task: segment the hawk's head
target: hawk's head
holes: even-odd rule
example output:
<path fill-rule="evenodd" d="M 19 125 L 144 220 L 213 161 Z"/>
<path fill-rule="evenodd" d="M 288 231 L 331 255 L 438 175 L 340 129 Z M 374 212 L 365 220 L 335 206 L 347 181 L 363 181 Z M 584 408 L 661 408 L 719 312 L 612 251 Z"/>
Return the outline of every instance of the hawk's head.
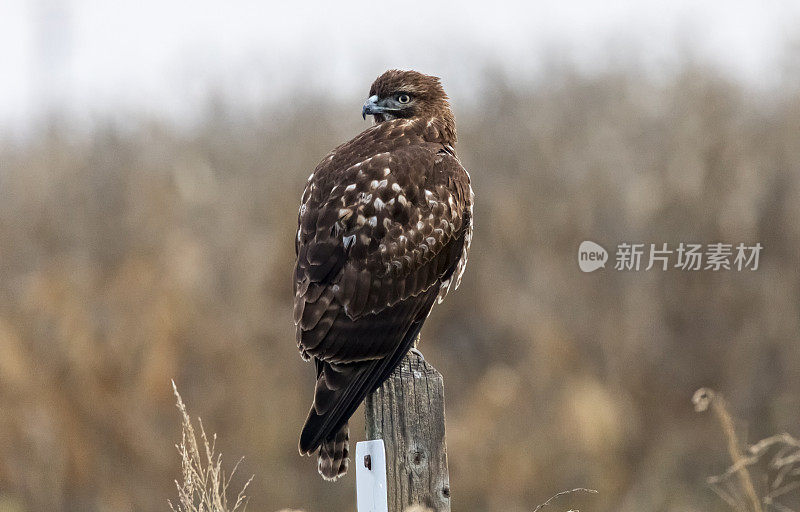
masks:
<path fill-rule="evenodd" d="M 447 142 L 454 143 L 456 139 L 454 118 L 446 95 L 438 77 L 426 75 L 415 71 L 389 70 L 378 77 L 371 86 L 368 99 L 363 105 L 362 116 L 373 115 L 376 123 L 399 118 L 410 119 L 416 118 L 425 119 L 438 124 L 441 132 L 447 137 Z"/>

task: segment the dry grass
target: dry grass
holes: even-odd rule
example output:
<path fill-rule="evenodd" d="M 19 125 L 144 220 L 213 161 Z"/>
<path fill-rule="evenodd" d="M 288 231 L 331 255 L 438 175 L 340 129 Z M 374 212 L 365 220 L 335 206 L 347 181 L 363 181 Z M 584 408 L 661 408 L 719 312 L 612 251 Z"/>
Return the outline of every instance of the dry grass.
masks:
<path fill-rule="evenodd" d="M 202 455 L 194 428 L 177 388 L 173 381 L 173 389 L 182 418 L 182 441 L 177 447 L 180 454 L 183 480 L 175 482 L 178 492 L 178 504 L 169 503 L 173 512 L 229 512 L 244 511 L 247 502 L 245 492 L 253 477 L 247 481 L 237 495 L 235 500 L 231 506 L 228 500 L 229 486 L 241 459 L 227 477 L 222 467 L 222 454 L 215 453 L 216 433 L 210 442 L 203 428 L 202 421 L 198 418 L 200 437 L 204 451 Z"/>
<path fill-rule="evenodd" d="M 800 441 L 785 433 L 766 438 L 750 446 L 743 452 L 733 421 L 725 401 L 719 394 L 707 388 L 701 388 L 694 394 L 693 401 L 696 411 L 701 412 L 712 409 L 726 437 L 731 464 L 727 470 L 720 475 L 709 477 L 707 481 L 711 488 L 734 510 L 741 512 L 761 512 L 765 510 L 776 510 L 780 512 L 789 512 L 793 510 L 781 502 L 785 499 L 797 498 L 797 491 L 800 487 Z"/>

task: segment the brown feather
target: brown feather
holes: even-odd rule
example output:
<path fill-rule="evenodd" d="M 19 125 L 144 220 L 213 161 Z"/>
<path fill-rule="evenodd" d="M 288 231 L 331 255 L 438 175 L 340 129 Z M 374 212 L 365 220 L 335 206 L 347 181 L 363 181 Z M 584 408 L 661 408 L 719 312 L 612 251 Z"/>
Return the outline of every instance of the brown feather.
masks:
<path fill-rule="evenodd" d="M 456 140 L 455 123 L 439 79 L 415 72 L 391 70 L 380 76 L 373 85 L 369 94 L 384 97 L 401 91 L 415 94 L 415 103 L 406 118 L 386 120 L 376 115 L 378 123 L 329 153 L 317 167 L 305 187 L 298 222 L 294 279 L 295 300 L 294 309 L 298 347 L 303 357 L 316 359 L 317 382 L 313 404 L 301 436 L 300 451 L 307 454 L 319 449 L 319 469 L 324 478 L 336 478 L 347 470 L 347 420 L 364 397 L 387 377 L 412 344 L 437 297 L 446 295 L 454 275 L 461 276 L 471 238 L 472 194 L 468 176 L 451 148 Z"/>

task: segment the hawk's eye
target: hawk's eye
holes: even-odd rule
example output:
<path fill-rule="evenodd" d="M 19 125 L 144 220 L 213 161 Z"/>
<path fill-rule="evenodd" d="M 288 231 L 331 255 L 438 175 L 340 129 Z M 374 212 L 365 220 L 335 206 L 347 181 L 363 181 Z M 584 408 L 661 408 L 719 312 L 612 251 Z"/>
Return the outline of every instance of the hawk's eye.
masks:
<path fill-rule="evenodd" d="M 397 101 L 400 103 L 404 104 L 409 103 L 411 97 L 407 94 L 403 93 L 397 96 Z"/>

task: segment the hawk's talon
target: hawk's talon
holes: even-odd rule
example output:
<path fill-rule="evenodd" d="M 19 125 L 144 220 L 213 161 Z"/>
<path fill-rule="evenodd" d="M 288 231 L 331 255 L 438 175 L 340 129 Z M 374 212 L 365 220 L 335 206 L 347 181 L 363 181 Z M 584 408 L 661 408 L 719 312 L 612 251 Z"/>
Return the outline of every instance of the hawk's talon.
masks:
<path fill-rule="evenodd" d="M 425 359 L 423 354 L 416 347 L 412 347 L 409 351 L 417 355 L 418 357 L 424 361 Z"/>

